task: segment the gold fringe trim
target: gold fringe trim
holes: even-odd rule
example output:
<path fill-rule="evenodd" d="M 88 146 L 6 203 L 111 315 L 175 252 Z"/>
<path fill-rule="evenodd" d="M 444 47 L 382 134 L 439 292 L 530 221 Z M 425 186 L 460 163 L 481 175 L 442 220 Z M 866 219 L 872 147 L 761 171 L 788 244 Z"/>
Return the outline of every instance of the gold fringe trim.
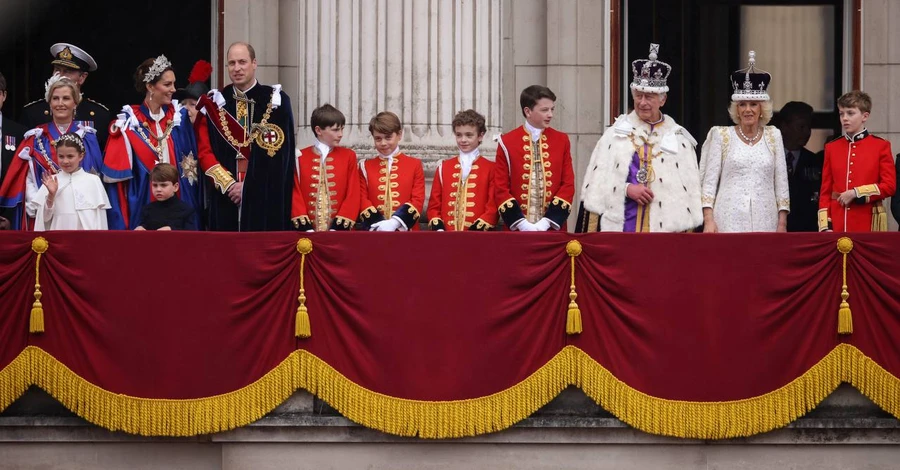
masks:
<path fill-rule="evenodd" d="M 581 350 L 577 350 L 580 380 L 575 384 L 605 409 L 633 427 L 652 434 L 695 439 L 722 439 L 749 436 L 766 432 L 785 426 L 810 411 L 835 390 L 842 381 L 846 381 L 848 370 L 845 366 L 847 353 L 845 345 L 839 345 L 809 370 L 783 387 L 763 395 L 741 400 L 717 402 L 696 402 L 662 399 L 637 391 L 615 377 L 610 372 Z"/>
<path fill-rule="evenodd" d="M 298 387 L 297 381 L 300 376 L 298 351 L 293 352 L 280 364 L 256 381 L 238 390 L 215 396 L 193 399 L 155 399 L 134 397 L 107 391 L 83 379 L 48 353 L 37 347 L 29 346 L 8 366 L 0 373 L 0 383 L 4 384 L 0 392 L 0 405 L 10 397 L 16 399 L 31 383 L 45 390 L 68 409 L 90 422 L 107 429 L 146 436 L 189 436 L 226 431 L 249 424 L 261 418 L 290 397 Z M 8 379 L 2 375 L 13 366 L 12 377 Z M 27 380 L 17 384 L 16 380 Z"/>
<path fill-rule="evenodd" d="M 2 411 L 19 398 L 29 387 L 34 382 L 33 377 L 31 363 L 31 354 L 27 347 L 12 361 L 0 371 L 0 411 Z"/>
<path fill-rule="evenodd" d="M 725 402 L 692 402 L 657 398 L 631 388 L 577 347 L 567 346 L 543 366 L 521 382 L 505 390 L 484 397 L 452 401 L 421 401 L 390 397 L 357 385 L 312 353 L 299 349 L 254 383 L 233 392 L 205 398 L 178 400 L 137 398 L 109 392 L 84 380 L 43 350 L 30 345 L 12 362 L 0 371 L 0 410 L 4 409 L 33 384 L 47 391 L 70 410 L 102 428 L 147 436 L 187 436 L 224 431 L 249 424 L 265 415 L 301 387 L 326 401 L 346 417 L 366 427 L 397 435 L 439 439 L 465 437 L 504 430 L 529 416 L 560 394 L 568 385 L 576 385 L 607 410 L 631 426 L 648 433 L 692 439 L 720 439 L 751 436 L 782 427 L 811 411 L 843 382 L 850 383 L 886 411 L 900 419 L 900 380 L 853 346 L 841 343 L 809 370 L 781 388 L 757 397 Z"/>
<path fill-rule="evenodd" d="M 451 401 L 420 401 L 392 397 L 369 390 L 352 382 L 321 359 L 306 351 L 301 351 L 300 361 L 302 370 L 301 387 L 327 402 L 347 418 L 364 426 L 392 434 L 432 439 L 459 438 L 500 431 L 526 418 L 557 396 L 570 384 L 573 371 L 572 354 L 570 348 L 565 348 L 552 359 L 521 382 L 503 391 L 479 398 Z"/>

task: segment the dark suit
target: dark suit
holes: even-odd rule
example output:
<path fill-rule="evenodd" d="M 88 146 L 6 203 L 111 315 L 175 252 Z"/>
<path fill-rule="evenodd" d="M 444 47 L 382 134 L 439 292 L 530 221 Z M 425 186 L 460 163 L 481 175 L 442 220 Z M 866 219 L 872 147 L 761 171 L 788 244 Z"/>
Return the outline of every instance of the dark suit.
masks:
<path fill-rule="evenodd" d="M 101 150 L 105 150 L 105 146 L 108 135 L 108 131 L 111 121 L 110 112 L 104 105 L 85 97 L 82 101 L 76 108 L 75 121 L 85 121 L 87 125 L 97 130 L 96 134 Z M 22 110 L 21 120 L 24 125 L 29 129 L 36 127 L 41 124 L 52 121 L 49 105 L 45 100 L 41 99 L 27 104 Z"/>
<path fill-rule="evenodd" d="M 19 124 L 13 121 L 5 115 L 2 116 L 2 138 L 0 138 L 0 187 L 5 179 L 16 152 L 16 148 L 21 144 L 26 128 Z M 12 218 L 12 209 L 6 208 L 0 208 L 0 215 L 8 219 Z M 13 148 L 8 147 L 8 143 L 17 147 Z"/>
<path fill-rule="evenodd" d="M 789 232 L 818 232 L 817 214 L 818 213 L 819 193 L 821 185 L 824 156 L 815 154 L 805 148 L 801 148 L 799 158 L 789 179 L 790 201 L 790 211 L 787 221 L 787 228 Z"/>

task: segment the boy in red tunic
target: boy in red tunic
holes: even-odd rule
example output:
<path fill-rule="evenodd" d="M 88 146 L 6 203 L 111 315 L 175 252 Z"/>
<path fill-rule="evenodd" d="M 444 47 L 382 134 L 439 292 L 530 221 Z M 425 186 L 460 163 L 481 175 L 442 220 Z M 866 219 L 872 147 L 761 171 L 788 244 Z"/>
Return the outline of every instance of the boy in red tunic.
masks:
<path fill-rule="evenodd" d="M 505 225 L 511 230 L 530 231 L 565 230 L 565 222 L 569 215 L 574 194 L 574 173 L 570 150 L 570 141 L 566 134 L 549 127 L 555 106 L 556 96 L 548 87 L 533 85 L 523 90 L 520 96 L 520 105 L 526 121 L 524 125 L 499 137 L 495 171 L 495 198 Z"/>
<path fill-rule="evenodd" d="M 853 232 L 887 231 L 887 221 L 883 200 L 893 195 L 896 188 L 896 173 L 890 143 L 869 133 L 865 125 L 871 111 L 871 100 L 868 94 L 860 91 L 852 91 L 841 96 L 837 102 L 844 135 L 826 144 L 822 178 L 822 185 L 819 198 L 818 225 L 820 231 Z"/>
<path fill-rule="evenodd" d="M 355 151 L 339 146 L 345 123 L 345 116 L 330 104 L 326 104 L 312 111 L 310 123 L 315 135 L 314 144 L 298 152 L 296 165 L 297 171 L 294 177 L 291 218 L 295 229 L 303 231 L 342 231 L 351 229 L 359 212 L 360 188 Z"/>
<path fill-rule="evenodd" d="M 430 229 L 437 231 L 450 231 L 471 230 L 484 231 L 492 229 L 496 225 L 498 218 L 497 206 L 494 201 L 494 163 L 481 156 L 478 148 L 486 132 L 485 118 L 474 110 L 470 109 L 457 113 L 452 122 L 456 141 L 460 152 L 458 156 L 441 162 L 436 170 L 428 205 L 427 213 Z"/>
<path fill-rule="evenodd" d="M 359 163 L 360 195 L 360 208 L 359 221 L 363 229 L 382 231 L 396 231 L 419 230 L 418 221 L 425 198 L 424 172 L 421 162 L 400 152 L 399 143 L 402 137 L 402 125 L 398 116 L 390 112 L 379 112 L 370 122 L 369 128 L 378 156 Z"/>

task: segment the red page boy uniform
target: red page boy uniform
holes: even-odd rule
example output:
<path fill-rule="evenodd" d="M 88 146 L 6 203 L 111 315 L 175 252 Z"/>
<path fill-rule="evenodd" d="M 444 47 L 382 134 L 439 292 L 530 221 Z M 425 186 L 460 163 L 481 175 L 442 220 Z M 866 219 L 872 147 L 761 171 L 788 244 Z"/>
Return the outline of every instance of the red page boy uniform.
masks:
<path fill-rule="evenodd" d="M 291 218 L 296 230 L 306 231 L 351 230 L 359 213 L 360 187 L 356 154 L 350 149 L 343 147 L 329 148 L 319 142 L 298 152 L 294 183 Z"/>
<path fill-rule="evenodd" d="M 498 218 L 497 206 L 494 200 L 494 163 L 479 155 L 477 150 L 468 155 L 464 154 L 441 162 L 435 173 L 428 205 L 427 214 L 430 229 L 451 231 L 470 230 L 486 231 L 491 229 L 497 224 Z"/>
<path fill-rule="evenodd" d="M 871 134 L 866 129 L 853 136 L 845 135 L 826 144 L 819 204 L 818 221 L 819 231 L 832 230 L 837 232 L 887 231 L 887 219 L 882 200 L 893 195 L 896 188 L 896 172 L 889 142 Z M 850 190 L 855 191 L 856 198 L 845 207 L 837 200 L 841 193 Z"/>
<path fill-rule="evenodd" d="M 569 139 L 566 134 L 549 127 L 541 130 L 535 142 L 532 131 L 528 123 L 499 137 L 495 171 L 496 195 L 500 213 L 507 227 L 515 229 L 520 219 L 535 224 L 545 218 L 550 220 L 556 228 L 563 229 L 571 209 L 571 202 L 574 196 L 574 176 Z"/>
<path fill-rule="evenodd" d="M 365 230 L 371 229 L 374 224 L 384 221 L 388 222 L 393 221 L 402 222 L 404 230 L 418 230 L 418 220 L 425 201 L 424 171 L 421 162 L 417 159 L 401 154 L 398 147 L 389 157 L 380 156 L 362 161 L 359 165 L 361 202 L 359 220 Z"/>

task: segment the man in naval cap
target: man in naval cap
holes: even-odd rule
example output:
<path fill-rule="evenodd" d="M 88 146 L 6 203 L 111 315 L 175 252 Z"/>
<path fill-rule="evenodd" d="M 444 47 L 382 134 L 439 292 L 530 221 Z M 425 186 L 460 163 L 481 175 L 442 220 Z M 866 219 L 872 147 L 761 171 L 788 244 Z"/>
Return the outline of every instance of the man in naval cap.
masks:
<path fill-rule="evenodd" d="M 51 46 L 50 51 L 53 58 L 51 62 L 54 74 L 59 74 L 70 79 L 78 85 L 82 92 L 82 100 L 76 109 L 75 120 L 81 121 L 87 126 L 96 129 L 99 143 L 101 149 L 105 148 L 105 144 L 108 133 L 108 127 L 110 123 L 110 114 L 108 108 L 100 103 L 83 96 L 83 85 L 89 73 L 97 70 L 97 63 L 86 51 L 74 45 L 66 43 L 58 43 Z M 24 106 L 21 118 L 22 124 L 31 129 L 52 119 L 49 104 L 43 97 Z"/>

